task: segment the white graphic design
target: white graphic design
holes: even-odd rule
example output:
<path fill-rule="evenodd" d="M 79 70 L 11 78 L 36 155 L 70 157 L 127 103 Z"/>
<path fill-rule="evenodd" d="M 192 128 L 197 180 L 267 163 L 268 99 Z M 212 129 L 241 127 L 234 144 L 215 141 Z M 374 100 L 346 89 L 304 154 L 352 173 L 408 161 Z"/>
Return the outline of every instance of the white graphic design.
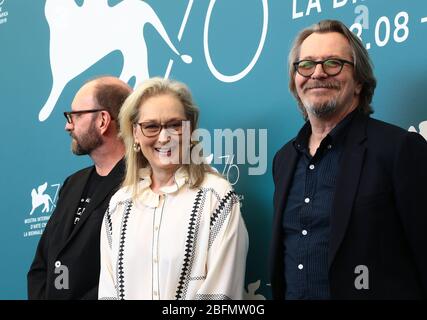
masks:
<path fill-rule="evenodd" d="M 420 134 L 427 140 L 427 120 L 422 122 L 419 125 L 419 131 L 417 131 L 415 127 L 413 126 L 411 126 L 408 130 L 408 131 L 413 132 L 417 132 Z"/>
<path fill-rule="evenodd" d="M 113 51 L 119 50 L 123 56 L 123 67 L 119 78 L 127 83 L 134 76 L 136 85 L 149 77 L 147 48 L 144 38 L 143 29 L 146 24 L 151 24 L 157 31 L 172 51 L 186 63 L 192 63 L 192 56 L 179 53 L 170 39 L 161 21 L 150 5 L 141 0 L 123 0 L 111 8 L 108 4 L 108 0 L 85 0 L 79 7 L 74 0 L 46 0 L 45 9 L 45 14 L 50 30 L 50 60 L 52 76 L 52 89 L 46 102 L 39 113 L 39 121 L 45 121 L 50 115 L 53 110 L 58 99 L 67 83 Z M 268 0 L 262 0 L 263 12 L 263 21 L 262 30 L 257 49 L 250 63 L 239 73 L 232 75 L 223 75 L 217 68 L 211 58 L 209 46 L 209 30 L 211 15 L 217 0 L 210 0 L 204 23 L 203 44 L 204 53 L 207 65 L 212 74 L 220 81 L 229 83 L 238 81 L 245 77 L 253 68 L 257 62 L 263 49 L 267 34 L 269 17 Z M 195 0 L 188 0 L 187 6 L 177 38 L 180 43 Z M 169 77 L 174 62 L 170 59 L 165 74 L 165 78 Z"/>
<path fill-rule="evenodd" d="M 74 0 L 46 0 L 45 9 L 45 14 L 50 30 L 50 60 L 52 75 L 52 87 L 49 97 L 39 113 L 39 120 L 44 121 L 48 118 L 53 110 L 58 99 L 67 83 L 107 55 L 117 49 L 123 54 L 123 68 L 119 79 L 127 82 L 134 76 L 136 85 L 149 77 L 147 48 L 144 38 L 143 29 L 147 23 L 152 25 L 175 54 L 179 56 L 186 63 L 192 63 L 192 58 L 187 55 L 180 55 L 170 39 L 160 19 L 151 7 L 142 0 L 124 0 L 113 7 L 108 6 L 108 0 L 85 0 L 82 6 L 78 6 Z"/>
<path fill-rule="evenodd" d="M 37 191 L 33 188 L 31 193 L 32 201 L 32 209 L 30 213 L 31 216 L 37 207 L 44 205 L 44 208 L 42 209 L 42 213 L 51 211 L 50 210 L 50 204 L 54 204 L 51 198 L 48 194 L 44 194 L 44 192 L 47 188 L 47 182 L 38 187 Z"/>
<path fill-rule="evenodd" d="M 46 192 L 48 189 L 48 183 L 46 182 L 37 187 L 37 191 L 34 187 L 31 192 L 32 204 L 32 208 L 29 214 L 33 217 L 29 217 L 24 220 L 25 227 L 26 229 L 23 233 L 24 238 L 36 236 L 40 236 L 43 232 L 50 217 L 50 215 L 54 210 L 56 206 L 57 197 L 60 189 L 60 184 L 53 184 L 49 187 L 54 188 L 54 192 L 50 189 L 48 190 L 52 192 Z M 42 215 L 33 214 L 39 210 L 40 207 Z"/>
<path fill-rule="evenodd" d="M 247 67 L 239 73 L 234 75 L 225 75 L 218 71 L 214 65 L 211 58 L 209 48 L 209 27 L 211 14 L 213 9 L 215 5 L 216 0 L 211 0 L 209 4 L 208 10 L 205 21 L 204 28 L 204 52 L 207 63 L 210 70 L 215 77 L 219 80 L 223 82 L 234 82 L 238 81 L 244 77 L 250 72 L 257 62 L 263 49 L 267 33 L 268 27 L 268 4 L 267 0 L 262 0 L 263 10 L 263 23 L 262 32 L 258 47 L 255 54 L 253 58 Z"/>
<path fill-rule="evenodd" d="M 251 283 L 248 284 L 248 291 L 244 290 L 243 299 L 246 300 L 266 300 L 265 296 L 258 294 L 254 293 L 259 289 L 261 282 L 261 280 L 258 280 L 258 281 Z"/>
<path fill-rule="evenodd" d="M 9 15 L 8 11 L 4 11 L 2 7 L 3 3 L 4 5 L 5 0 L 0 0 L 0 25 L 4 24 L 8 22 L 8 13 Z"/>
<path fill-rule="evenodd" d="M 28 214 L 32 215 L 37 208 L 43 205 L 42 213 L 47 213 L 51 212 L 54 208 L 58 190 L 60 185 L 56 184 L 52 185 L 52 187 L 57 187 L 57 189 L 53 201 L 49 194 L 45 194 L 44 192 L 46 191 L 48 184 L 46 181 L 45 183 L 39 186 L 38 185 L 37 191 L 33 188 L 31 192 L 32 202 L 32 209 L 30 213 Z M 52 205 L 52 208 L 49 206 Z"/>

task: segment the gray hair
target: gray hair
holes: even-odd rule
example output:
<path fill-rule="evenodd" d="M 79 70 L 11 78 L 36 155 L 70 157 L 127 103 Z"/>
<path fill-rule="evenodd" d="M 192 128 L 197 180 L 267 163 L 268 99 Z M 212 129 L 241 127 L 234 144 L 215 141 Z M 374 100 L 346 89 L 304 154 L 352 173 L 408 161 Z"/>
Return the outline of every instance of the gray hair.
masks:
<path fill-rule="evenodd" d="M 371 103 L 376 86 L 376 80 L 373 73 L 373 67 L 367 51 L 358 37 L 349 30 L 342 22 L 335 20 L 323 20 L 301 31 L 297 36 L 294 42 L 288 58 L 289 78 L 289 88 L 290 90 L 297 100 L 304 117 L 304 119 L 307 119 L 307 113 L 297 92 L 294 79 L 296 71 L 293 65 L 293 63 L 299 60 L 300 49 L 303 42 L 307 37 L 314 33 L 322 33 L 337 32 L 341 34 L 349 41 L 354 65 L 354 79 L 362 85 L 362 88 L 359 97 L 359 108 L 361 112 L 368 115 L 374 113 Z"/>

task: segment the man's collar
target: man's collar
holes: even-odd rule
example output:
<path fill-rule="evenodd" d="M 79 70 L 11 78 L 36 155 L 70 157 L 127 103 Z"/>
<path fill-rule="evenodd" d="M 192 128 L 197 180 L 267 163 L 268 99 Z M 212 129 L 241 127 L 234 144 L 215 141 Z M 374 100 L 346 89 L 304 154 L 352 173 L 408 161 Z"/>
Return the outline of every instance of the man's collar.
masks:
<path fill-rule="evenodd" d="M 344 117 L 328 134 L 322 141 L 326 141 L 329 145 L 331 143 L 336 144 L 340 139 L 340 138 L 344 136 L 347 128 L 348 128 L 350 123 L 355 116 L 355 114 L 359 113 L 359 108 L 357 108 L 351 112 Z M 306 122 L 299 132 L 293 143 L 295 148 L 299 151 L 304 150 L 308 148 L 308 144 L 312 131 L 311 125 L 309 121 Z"/>
<path fill-rule="evenodd" d="M 354 118 L 355 114 L 359 112 L 359 108 L 357 108 L 351 112 L 344 117 L 329 133 L 328 135 L 332 137 L 332 141 L 336 142 L 343 134 L 351 121 Z"/>

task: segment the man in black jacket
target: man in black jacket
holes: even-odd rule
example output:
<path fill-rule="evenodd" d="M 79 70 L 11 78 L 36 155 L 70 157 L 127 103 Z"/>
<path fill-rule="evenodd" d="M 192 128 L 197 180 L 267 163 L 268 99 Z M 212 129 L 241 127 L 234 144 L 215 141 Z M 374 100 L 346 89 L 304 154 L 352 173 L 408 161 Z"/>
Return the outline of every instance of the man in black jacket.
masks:
<path fill-rule="evenodd" d="M 124 144 L 118 136 L 119 128 L 118 115 L 121 106 L 132 90 L 129 86 L 117 78 L 105 76 L 87 82 L 77 93 L 72 103 L 72 111 L 63 113 L 67 120 L 65 128 L 72 138 L 71 150 L 77 155 L 89 155 L 95 165 L 76 172 L 65 180 L 60 191 L 56 208 L 49 221 L 39 242 L 33 262 L 28 273 L 28 299 L 97 299 L 100 267 L 100 254 L 99 250 L 101 224 L 110 199 L 121 183 L 124 175 Z"/>
<path fill-rule="evenodd" d="M 418 299 L 427 297 L 427 206 L 425 202 L 427 175 L 427 143 L 421 136 L 368 117 L 373 112 L 370 105 L 376 84 L 368 54 L 360 40 L 340 21 L 324 20 L 301 32 L 296 39 L 289 57 L 290 77 L 289 85 L 307 121 L 296 137 L 278 151 L 273 161 L 273 174 L 275 186 L 273 238 L 271 252 L 271 282 L 274 299 Z"/>

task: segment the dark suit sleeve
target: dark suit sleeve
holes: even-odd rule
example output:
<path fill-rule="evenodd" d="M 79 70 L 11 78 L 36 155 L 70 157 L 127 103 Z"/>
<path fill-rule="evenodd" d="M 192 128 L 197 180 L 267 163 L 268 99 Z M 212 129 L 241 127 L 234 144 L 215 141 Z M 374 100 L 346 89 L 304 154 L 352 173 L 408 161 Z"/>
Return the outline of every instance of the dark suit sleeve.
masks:
<path fill-rule="evenodd" d="M 29 300 L 37 300 L 46 299 L 46 292 L 47 270 L 47 257 L 49 238 L 49 234 L 53 223 L 55 211 L 50 218 L 40 239 L 37 248 L 34 258 L 29 271 L 27 275 L 27 292 Z M 64 183 L 60 190 L 57 203 L 58 203 L 61 197 L 62 191 L 68 180 L 68 177 L 64 182 Z"/>
<path fill-rule="evenodd" d="M 272 166 L 272 174 L 274 183 L 276 186 L 276 175 L 278 163 L 280 155 L 279 156 L 280 151 L 276 153 L 273 159 Z"/>
<path fill-rule="evenodd" d="M 276 153 L 273 159 L 272 166 L 272 173 L 273 179 L 274 181 L 275 173 L 275 166 L 277 154 Z"/>
<path fill-rule="evenodd" d="M 28 300 L 38 300 L 45 299 L 46 288 L 47 268 L 46 264 L 47 258 L 44 254 L 47 252 L 48 242 L 48 235 L 47 237 L 48 229 L 47 225 L 38 244 L 35 256 L 29 271 L 27 275 L 27 282 Z"/>
<path fill-rule="evenodd" d="M 394 182 L 397 207 L 410 248 L 415 263 L 419 273 L 419 279 L 427 297 L 427 256 L 426 252 L 427 242 L 427 191 L 427 142 L 418 134 L 408 132 L 397 150 L 393 176 Z"/>
<path fill-rule="evenodd" d="M 81 300 L 98 300 L 98 288 L 99 288 L 98 284 L 89 291 L 82 297 L 81 296 Z"/>

